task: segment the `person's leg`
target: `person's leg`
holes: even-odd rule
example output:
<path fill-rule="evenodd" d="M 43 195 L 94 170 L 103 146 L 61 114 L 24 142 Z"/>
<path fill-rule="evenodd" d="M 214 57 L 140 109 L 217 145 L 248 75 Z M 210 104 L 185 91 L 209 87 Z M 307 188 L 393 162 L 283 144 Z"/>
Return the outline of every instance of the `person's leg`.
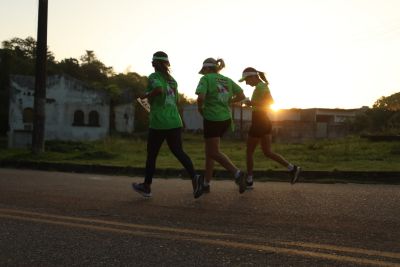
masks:
<path fill-rule="evenodd" d="M 132 186 L 133 189 L 140 194 L 145 197 L 152 197 L 151 190 L 151 186 L 152 180 L 155 170 L 155 165 L 157 156 L 160 148 L 164 139 L 164 133 L 160 130 L 149 129 L 147 141 L 147 153 L 146 166 L 144 183 L 133 183 Z"/>
<path fill-rule="evenodd" d="M 301 169 L 298 165 L 294 165 L 290 163 L 280 155 L 271 151 L 271 141 L 272 137 L 271 134 L 269 134 L 264 136 L 261 139 L 261 144 L 262 150 L 265 156 L 281 164 L 281 165 L 286 167 L 292 175 L 291 182 L 293 184 L 297 182 Z"/>
<path fill-rule="evenodd" d="M 205 193 L 209 193 L 210 191 L 210 185 L 211 179 L 213 175 L 214 171 L 214 160 L 210 157 L 206 155 L 205 158 L 205 175 L 204 179 L 203 192 Z"/>
<path fill-rule="evenodd" d="M 221 152 L 219 148 L 220 143 L 220 139 L 232 123 L 230 119 L 228 120 L 215 122 L 211 121 L 204 120 L 204 134 L 205 142 L 206 164 L 206 172 L 209 180 L 211 178 L 213 170 L 214 161 L 216 161 L 227 170 L 233 173 L 236 182 L 239 186 L 239 192 L 242 193 L 245 191 L 246 187 L 244 173 L 239 170 L 224 153 Z M 207 183 L 204 190 L 208 192 L 209 187 Z"/>
<path fill-rule="evenodd" d="M 192 161 L 188 155 L 184 152 L 182 144 L 181 133 L 181 128 L 176 128 L 178 129 L 174 129 L 168 130 L 168 132 L 166 138 L 166 140 L 170 150 L 174 155 L 180 162 L 186 170 L 192 179 L 194 178 L 196 174 L 194 168 Z"/>
<path fill-rule="evenodd" d="M 252 177 L 253 175 L 253 170 L 254 166 L 253 155 L 256 148 L 258 144 L 260 139 L 255 137 L 249 136 L 248 135 L 246 150 L 246 155 L 247 171 L 247 175 Z"/>
<path fill-rule="evenodd" d="M 268 134 L 261 137 L 261 148 L 264 155 L 269 158 L 277 162 L 283 166 L 287 168 L 289 167 L 290 163 L 280 155 L 276 153 L 274 153 L 271 149 L 272 138 L 271 134 Z"/>
<path fill-rule="evenodd" d="M 239 170 L 224 153 L 221 152 L 219 148 L 220 144 L 220 137 L 211 137 L 213 138 L 209 138 L 205 139 L 206 149 L 206 157 L 208 157 L 216 161 L 217 162 L 227 170 L 231 172 L 235 175 Z"/>
<path fill-rule="evenodd" d="M 200 197 L 203 193 L 203 188 L 204 178 L 202 175 L 196 174 L 192 161 L 188 155 L 184 152 L 182 143 L 181 132 L 181 128 L 172 129 L 167 131 L 166 139 L 170 150 L 174 155 L 180 162 L 184 167 L 190 176 L 192 181 L 193 192 L 194 198 Z"/>
<path fill-rule="evenodd" d="M 209 184 L 213 175 L 214 167 L 214 161 L 209 155 L 208 157 L 206 152 L 205 165 L 205 181 Z"/>
<path fill-rule="evenodd" d="M 157 157 L 162 144 L 165 138 L 165 131 L 163 130 L 159 130 L 149 129 L 148 137 L 147 142 L 147 157 L 146 161 L 145 180 L 145 184 L 149 185 L 152 183 L 152 179 L 154 175 L 156 166 L 156 159 Z"/>

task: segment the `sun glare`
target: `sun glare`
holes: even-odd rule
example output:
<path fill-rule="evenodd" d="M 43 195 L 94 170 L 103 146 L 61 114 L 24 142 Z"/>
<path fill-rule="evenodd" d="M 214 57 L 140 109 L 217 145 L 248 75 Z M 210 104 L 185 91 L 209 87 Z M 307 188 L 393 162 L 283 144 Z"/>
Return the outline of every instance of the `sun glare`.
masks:
<path fill-rule="evenodd" d="M 272 111 L 277 112 L 281 109 L 277 104 L 272 104 L 270 107 Z"/>

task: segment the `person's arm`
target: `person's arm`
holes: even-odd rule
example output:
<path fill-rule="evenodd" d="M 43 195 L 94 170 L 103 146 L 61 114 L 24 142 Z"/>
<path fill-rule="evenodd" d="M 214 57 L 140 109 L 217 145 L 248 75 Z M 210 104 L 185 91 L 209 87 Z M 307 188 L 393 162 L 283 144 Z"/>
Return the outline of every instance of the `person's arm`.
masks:
<path fill-rule="evenodd" d="M 151 98 L 158 95 L 162 94 L 162 88 L 160 87 L 158 87 L 154 89 L 150 92 L 148 92 L 146 93 L 141 95 L 140 98 L 143 99 L 147 98 Z"/>
<path fill-rule="evenodd" d="M 246 98 L 243 92 L 243 91 L 238 92 L 240 93 L 234 94 L 236 95 L 232 98 L 231 103 L 239 102 Z"/>
<path fill-rule="evenodd" d="M 197 102 L 198 112 L 203 116 L 204 103 L 205 101 L 208 85 L 208 82 L 206 77 L 204 75 L 200 80 L 196 89 L 197 98 Z"/>
<path fill-rule="evenodd" d="M 243 89 L 237 84 L 233 81 L 231 79 L 232 85 L 233 97 L 230 101 L 230 103 L 233 103 L 241 101 L 246 98 L 243 92 Z"/>
<path fill-rule="evenodd" d="M 197 99 L 197 103 L 198 111 L 203 117 L 203 109 L 205 97 L 205 94 L 203 93 L 199 93 Z"/>
<path fill-rule="evenodd" d="M 274 102 L 274 101 L 270 93 L 271 92 L 266 92 L 264 96 L 260 99 L 262 100 L 253 100 L 249 101 L 250 106 L 260 107 L 264 107 L 269 108 Z"/>

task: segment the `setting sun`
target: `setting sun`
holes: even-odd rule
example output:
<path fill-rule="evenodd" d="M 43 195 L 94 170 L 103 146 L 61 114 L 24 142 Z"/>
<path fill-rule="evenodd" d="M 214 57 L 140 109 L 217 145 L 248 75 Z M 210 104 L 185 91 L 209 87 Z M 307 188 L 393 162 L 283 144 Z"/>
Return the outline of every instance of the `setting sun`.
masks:
<path fill-rule="evenodd" d="M 275 104 L 270 105 L 270 109 L 275 112 L 277 112 L 281 109 L 279 105 L 275 103 Z"/>
<path fill-rule="evenodd" d="M 388 96 L 399 91 L 400 83 L 400 17 L 400 0 L 339 1 L 289 0 L 284 1 L 268 0 L 232 1 L 225 0 L 209 1 L 177 0 L 173 1 L 151 0 L 119 0 L 117 5 L 105 0 L 93 0 L 87 1 L 71 0 L 67 1 L 49 1 L 48 47 L 54 54 L 56 62 L 71 58 L 78 60 L 88 50 L 93 51 L 100 61 L 115 72 L 135 72 L 142 76 L 146 76 L 153 72 L 151 57 L 155 51 L 165 51 L 171 59 L 171 74 L 179 84 L 178 91 L 189 98 L 196 99 L 195 90 L 201 77 L 198 73 L 204 59 L 211 57 L 225 59 L 226 66 L 220 73 L 238 82 L 245 67 L 253 67 L 265 73 L 274 99 L 279 101 L 280 109 L 295 108 L 358 108 L 371 105 L 382 96 Z M 7 25 L 0 32 L 0 41 L 10 40 L 15 37 L 24 38 L 37 35 L 37 1 L 4 1 L 0 2 L 0 25 Z M 224 35 L 235 36 L 235 42 L 225 42 L 219 30 L 212 30 L 216 21 L 203 19 L 210 10 L 229 10 L 218 14 L 218 21 L 223 28 Z M 239 81 L 247 96 L 251 96 L 254 88 Z M 165 25 L 173 31 L 160 31 L 159 25 Z M 255 43 L 246 36 L 260 36 Z M 265 33 L 269 38 L 261 38 L 260 32 Z M 86 19 L 89 9 L 91 15 L 90 20 Z M 214 43 L 206 40 L 220 40 Z M 280 110 L 276 106 L 271 110 Z"/>

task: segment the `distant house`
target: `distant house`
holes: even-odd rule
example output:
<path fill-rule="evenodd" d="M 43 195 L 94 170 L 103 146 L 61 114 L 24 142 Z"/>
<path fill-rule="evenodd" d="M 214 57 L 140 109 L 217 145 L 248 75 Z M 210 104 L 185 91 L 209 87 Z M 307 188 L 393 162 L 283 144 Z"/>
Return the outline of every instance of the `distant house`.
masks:
<path fill-rule="evenodd" d="M 93 89 L 87 86 L 82 82 L 66 75 L 48 76 L 46 90 L 45 121 L 45 140 L 95 140 L 103 138 L 107 136 L 109 132 L 109 125 L 110 111 L 109 98 L 105 92 Z M 16 75 L 10 78 L 9 130 L 8 137 L 9 147 L 25 147 L 31 144 L 33 125 L 34 82 L 34 77 Z"/>
<path fill-rule="evenodd" d="M 316 108 L 309 109 L 284 109 L 277 112 L 271 112 L 271 119 L 273 123 L 273 136 L 276 141 L 287 142 L 302 142 L 307 140 L 322 139 L 332 139 L 344 137 L 349 134 L 348 122 L 354 119 L 357 113 L 361 112 L 361 109 L 338 109 Z"/>
<path fill-rule="evenodd" d="M 273 137 L 275 141 L 282 142 L 302 142 L 308 140 L 327 138 L 329 139 L 343 137 L 348 134 L 347 124 L 345 122 L 354 119 L 357 113 L 362 112 L 361 109 L 337 109 L 313 108 L 311 109 L 283 109 L 276 112 L 271 110 L 269 114 L 273 127 Z M 235 131 L 234 135 L 237 137 L 243 137 L 247 135 L 251 120 L 251 109 L 247 107 L 234 106 L 232 113 L 232 117 L 235 122 Z M 185 129 L 191 131 L 202 131 L 203 127 L 202 118 L 198 112 L 195 104 L 190 105 L 185 105 L 183 109 L 183 118 L 185 125 Z"/>

